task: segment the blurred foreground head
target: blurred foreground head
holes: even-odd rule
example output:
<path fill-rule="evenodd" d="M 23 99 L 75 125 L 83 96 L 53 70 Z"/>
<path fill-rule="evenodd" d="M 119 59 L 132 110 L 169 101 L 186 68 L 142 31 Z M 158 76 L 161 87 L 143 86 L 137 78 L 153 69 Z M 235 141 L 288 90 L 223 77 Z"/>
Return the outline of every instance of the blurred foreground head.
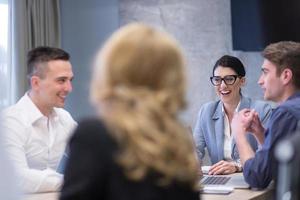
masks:
<path fill-rule="evenodd" d="M 159 184 L 169 184 L 174 180 L 187 183 L 194 186 L 197 181 L 197 163 L 190 134 L 177 118 L 177 114 L 185 105 L 185 80 L 183 56 L 177 42 L 168 34 L 143 24 L 136 23 L 127 25 L 115 32 L 105 44 L 98 56 L 93 75 L 91 94 L 92 100 L 100 112 L 101 117 L 107 124 L 122 150 L 116 161 L 123 167 L 128 178 L 135 180 L 140 180 L 152 172 L 159 174 Z"/>
<path fill-rule="evenodd" d="M 138 96 L 151 95 L 156 98 L 158 103 L 168 112 L 174 114 L 185 105 L 184 98 L 185 83 L 184 76 L 184 64 L 182 54 L 176 41 L 168 34 L 154 29 L 146 25 L 135 23 L 126 26 L 117 31 L 106 43 L 102 49 L 98 57 L 98 62 L 95 67 L 92 91 L 92 98 L 95 104 L 99 104 L 107 98 L 117 95 L 123 95 L 130 96 L 130 94 Z"/>

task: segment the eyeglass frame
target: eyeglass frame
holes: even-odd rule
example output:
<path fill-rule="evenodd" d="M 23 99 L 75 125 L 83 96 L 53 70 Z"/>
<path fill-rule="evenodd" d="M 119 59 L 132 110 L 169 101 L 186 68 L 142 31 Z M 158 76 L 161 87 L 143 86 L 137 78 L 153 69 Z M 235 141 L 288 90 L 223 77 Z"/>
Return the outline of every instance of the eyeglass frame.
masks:
<path fill-rule="evenodd" d="M 221 76 L 214 76 L 210 77 L 210 82 L 211 80 L 212 85 L 217 86 L 221 85 L 222 84 L 222 80 L 226 85 L 232 85 L 236 82 L 237 78 L 241 78 L 244 76 L 236 75 L 227 75 L 222 78 Z M 227 84 L 229 83 L 227 83 L 225 78 L 229 76 L 234 78 L 234 79 L 233 83 Z M 214 84 L 213 79 L 215 77 L 219 77 L 221 80 L 220 84 Z"/>

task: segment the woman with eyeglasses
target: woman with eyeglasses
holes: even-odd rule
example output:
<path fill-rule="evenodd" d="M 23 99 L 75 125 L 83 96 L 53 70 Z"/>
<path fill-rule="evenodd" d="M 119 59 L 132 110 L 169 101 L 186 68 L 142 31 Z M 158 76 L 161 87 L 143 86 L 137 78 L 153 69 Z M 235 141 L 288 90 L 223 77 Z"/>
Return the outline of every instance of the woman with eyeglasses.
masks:
<path fill-rule="evenodd" d="M 242 95 L 241 89 L 245 84 L 246 79 L 245 76 L 246 74 L 245 69 L 242 63 L 238 58 L 228 55 L 224 55 L 214 64 L 212 77 L 210 77 L 211 82 L 215 89 L 216 93 L 219 96 L 219 100 L 207 103 L 202 106 L 199 112 L 195 128 L 194 129 L 194 141 L 195 139 L 197 153 L 199 160 L 203 160 L 205 153 L 205 148 L 207 148 L 212 164 L 212 165 L 208 173 L 212 175 L 223 174 L 229 174 L 242 171 L 238 153 L 230 126 L 234 113 L 245 108 L 255 109 L 259 113 L 259 117 L 263 123 L 266 123 L 271 113 L 271 106 L 262 101 L 256 101 Z M 253 149 L 256 150 L 258 145 L 253 135 L 248 134 L 248 139 Z"/>

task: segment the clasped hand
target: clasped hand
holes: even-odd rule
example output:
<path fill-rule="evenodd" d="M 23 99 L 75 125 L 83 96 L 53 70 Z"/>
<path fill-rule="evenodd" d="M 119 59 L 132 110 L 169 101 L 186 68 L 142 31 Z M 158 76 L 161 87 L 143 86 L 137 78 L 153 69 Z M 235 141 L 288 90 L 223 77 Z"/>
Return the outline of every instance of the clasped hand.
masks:
<path fill-rule="evenodd" d="M 244 109 L 239 112 L 235 114 L 232 120 L 231 126 L 233 134 L 234 134 L 235 138 L 239 136 L 239 134 L 244 134 L 247 132 L 251 132 L 256 138 L 257 140 L 261 145 L 264 141 L 264 128 L 259 118 L 259 116 L 257 112 L 253 109 L 252 110 L 248 109 Z"/>

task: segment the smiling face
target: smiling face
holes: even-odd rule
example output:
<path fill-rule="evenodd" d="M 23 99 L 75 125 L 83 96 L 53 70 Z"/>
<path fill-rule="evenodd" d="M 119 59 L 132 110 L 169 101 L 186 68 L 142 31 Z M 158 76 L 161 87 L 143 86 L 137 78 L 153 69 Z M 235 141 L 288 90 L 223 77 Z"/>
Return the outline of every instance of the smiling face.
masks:
<path fill-rule="evenodd" d="M 221 101 L 225 104 L 236 104 L 239 102 L 240 98 L 240 90 L 242 86 L 243 86 L 245 82 L 245 78 L 243 77 L 239 78 L 238 76 L 236 80 L 233 85 L 227 85 L 223 80 L 220 85 L 216 86 L 214 86 L 215 88 L 216 93 L 219 97 Z M 219 76 L 222 78 L 229 75 L 237 75 L 237 74 L 234 70 L 229 67 L 218 66 L 215 70 L 214 72 L 214 76 Z"/>
<path fill-rule="evenodd" d="M 64 107 L 65 101 L 67 96 L 72 90 L 72 85 L 71 80 L 72 82 L 73 76 L 72 67 L 69 61 L 59 60 L 54 60 L 46 63 L 46 69 L 42 77 L 36 76 L 32 76 L 31 80 L 32 90 L 30 96 L 34 102 L 40 110 L 44 115 L 48 115 L 55 106 L 60 108 Z"/>

